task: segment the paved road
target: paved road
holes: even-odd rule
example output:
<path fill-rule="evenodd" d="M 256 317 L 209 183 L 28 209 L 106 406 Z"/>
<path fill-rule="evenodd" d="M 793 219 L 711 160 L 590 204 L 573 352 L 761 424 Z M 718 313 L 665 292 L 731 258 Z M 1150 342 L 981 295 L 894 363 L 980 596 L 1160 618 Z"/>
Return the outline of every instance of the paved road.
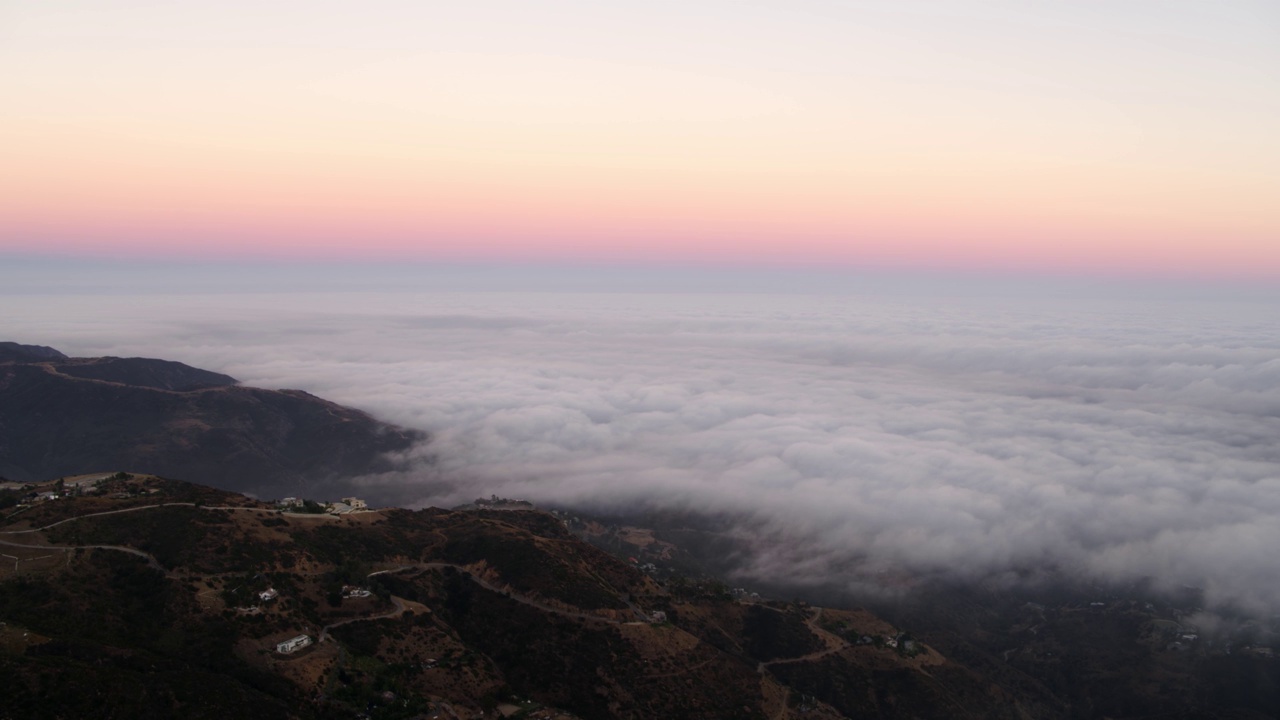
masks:
<path fill-rule="evenodd" d="M 542 611 L 578 620 L 603 622 L 608 624 L 619 625 L 624 623 L 615 619 L 579 612 L 575 612 L 555 607 L 531 598 L 494 585 L 480 577 L 464 566 L 450 563 L 432 562 L 400 566 L 396 568 L 371 573 L 369 577 L 381 574 L 398 572 L 410 569 L 419 569 L 423 570 L 451 568 L 459 570 L 468 574 L 473 582 L 490 591 L 504 595 L 510 599 Z"/>
<path fill-rule="evenodd" d="M 823 640 L 826 645 L 825 649 L 797 657 L 776 659 L 758 663 L 757 672 L 764 673 L 767 668 L 774 665 L 808 661 L 817 659 L 840 652 L 851 647 L 852 644 L 818 626 L 817 623 L 821 616 L 824 608 L 817 608 L 815 613 L 806 620 L 806 624 L 813 633 Z"/>
<path fill-rule="evenodd" d="M 39 532 L 70 522 L 86 518 L 124 513 L 169 506 L 194 506 L 194 503 L 182 502 L 178 503 L 165 503 L 133 507 L 115 510 L 87 514 L 65 519 L 42 527 L 23 530 L 0 531 L 0 534 L 21 534 Z"/>
<path fill-rule="evenodd" d="M 63 546 L 36 544 L 23 544 L 0 540 L 0 545 L 18 548 L 55 550 L 67 552 L 77 549 L 99 549 L 120 551 L 144 558 L 151 567 L 163 573 L 168 573 L 156 560 L 153 556 L 140 550 L 125 546 L 92 544 L 88 545 Z"/>
<path fill-rule="evenodd" d="M 340 621 L 324 626 L 319 634 L 318 642 L 324 642 L 328 639 L 330 630 L 337 627 L 357 622 L 394 618 L 400 617 L 406 610 L 404 602 L 401 598 L 395 596 L 391 596 L 391 600 L 395 606 L 394 610 L 381 614 L 355 618 L 351 618 Z"/>
<path fill-rule="evenodd" d="M 16 530 L 0 531 L 0 534 L 23 534 L 39 532 L 67 523 L 87 518 L 133 512 L 154 508 L 183 506 L 188 507 L 198 507 L 203 510 L 248 511 L 255 511 L 276 512 L 272 509 L 248 506 L 217 506 L 197 505 L 191 502 L 173 502 L 140 506 L 80 515 L 62 520 L 42 527 L 22 530 Z M 335 519 L 339 516 L 322 513 L 290 513 L 290 517 L 323 518 Z M 375 509 L 368 512 L 377 512 Z"/>
<path fill-rule="evenodd" d="M 555 607 L 530 597 L 494 585 L 463 566 L 451 563 L 432 562 L 405 565 L 370 573 L 367 577 L 413 569 L 424 570 L 452 568 L 464 572 L 477 585 L 517 602 L 545 612 L 576 620 L 616 625 L 629 624 L 615 619 Z M 776 659 L 759 663 L 756 671 L 763 675 L 771 665 L 815 660 L 852 647 L 849 643 L 817 626 L 823 610 L 819 608 L 806 622 L 810 629 L 827 643 L 828 648 L 798 657 Z M 87 545 L 61 546 L 37 544 L 24 544 L 0 540 L 0 545 L 17 548 L 54 550 L 66 552 L 80 548 L 111 550 L 128 553 L 145 559 L 150 567 L 164 573 L 168 573 L 151 554 L 131 547 L 112 545 Z M 13 535 L 40 532 L 79 519 L 125 513 L 170 506 L 196 507 L 196 503 L 177 502 L 155 504 L 87 514 L 65 519 L 39 528 L 13 531 L 0 531 L 0 534 Z M 406 610 L 403 599 L 392 595 L 394 609 L 385 613 L 363 617 L 346 619 L 324 626 L 319 634 L 318 642 L 326 642 L 330 637 L 330 630 L 351 623 L 401 617 Z M 203 510 L 258 511 L 266 508 L 232 506 L 200 506 Z M 710 660 L 674 673 L 647 676 L 652 679 L 678 675 L 708 664 Z M 645 617 L 643 612 L 628 600 L 627 605 L 637 616 Z M 785 702 L 778 715 L 778 720 L 789 715 Z M 337 517 L 328 515 L 309 515 L 308 517 Z"/>
<path fill-rule="evenodd" d="M 132 547 L 102 544 L 64 545 L 25 544 L 0 540 L 0 545 L 19 548 L 46 549 L 65 551 L 80 549 L 100 549 L 120 551 L 144 558 L 150 567 L 167 574 L 167 570 L 161 566 L 153 555 Z M 118 514 L 163 507 L 175 506 L 196 507 L 196 503 L 184 502 L 174 502 L 132 507 L 116 510 L 85 514 L 66 519 L 38 528 L 13 531 L 0 531 L 0 534 L 17 535 L 40 532 L 70 522 L 87 518 Z M 232 506 L 199 506 L 203 509 L 214 510 L 263 510 L 263 508 Z"/>

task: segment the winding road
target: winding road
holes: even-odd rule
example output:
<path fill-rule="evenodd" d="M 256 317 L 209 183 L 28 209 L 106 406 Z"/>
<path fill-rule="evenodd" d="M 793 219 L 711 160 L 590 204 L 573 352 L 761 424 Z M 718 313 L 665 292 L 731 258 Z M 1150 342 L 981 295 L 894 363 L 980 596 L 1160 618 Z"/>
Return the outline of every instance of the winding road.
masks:
<path fill-rule="evenodd" d="M 86 514 L 64 519 L 42 527 L 20 530 L 12 530 L 0 531 L 4 535 L 13 535 L 39 532 L 53 528 L 66 523 L 88 518 L 133 512 L 164 507 L 196 507 L 205 510 L 277 512 L 273 509 L 247 506 L 218 506 L 198 505 L 192 502 L 172 502 L 130 507 L 121 509 Z M 312 518 L 322 517 L 329 518 L 337 518 L 338 516 L 322 513 L 290 513 L 290 516 Z"/>
<path fill-rule="evenodd" d="M 0 535 L 20 535 L 42 532 L 70 522 L 91 518 L 165 507 L 197 507 L 204 510 L 272 512 L 266 508 L 238 506 L 214 506 L 198 505 L 192 502 L 173 502 L 153 504 L 85 514 L 65 519 L 40 527 L 21 530 L 10 530 L 0 531 Z M 132 547 L 106 544 L 57 545 L 39 544 L 27 544 L 0 540 L 0 546 L 19 548 L 57 550 L 67 552 L 78 549 L 99 549 L 125 552 L 145 559 L 150 567 L 166 574 L 169 572 L 150 554 Z M 305 514 L 305 517 L 337 517 L 331 515 Z"/>
<path fill-rule="evenodd" d="M 827 647 L 822 650 L 791 658 L 783 658 L 760 662 L 757 667 L 757 672 L 763 674 L 767 668 L 774 665 L 808 661 L 822 658 L 842 651 L 852 647 L 851 643 L 833 634 L 817 625 L 818 620 L 822 617 L 823 608 L 816 608 L 815 612 L 805 621 L 806 626 L 817 636 L 825 642 Z"/>
<path fill-rule="evenodd" d="M 167 570 L 160 565 L 152 555 L 137 549 L 125 546 L 111 545 L 100 545 L 96 544 L 67 546 L 58 545 L 28 544 L 17 543 L 0 540 L 0 545 L 18 548 L 56 550 L 68 552 L 78 549 L 96 549 L 113 550 L 128 553 L 145 559 L 150 567 L 167 574 Z"/>
<path fill-rule="evenodd" d="M 490 591 L 503 595 L 509 599 L 545 612 L 583 621 L 593 621 L 620 626 L 623 622 L 615 619 L 579 612 L 575 612 L 555 607 L 531 598 L 494 585 L 480 577 L 465 566 L 450 563 L 434 562 L 406 565 L 370 573 L 368 577 L 373 577 L 380 574 L 395 573 L 410 569 L 425 570 L 450 568 L 461 571 L 470 577 L 473 582 Z"/>
<path fill-rule="evenodd" d="M 318 638 L 318 642 L 324 642 L 328 639 L 330 629 L 357 622 L 396 618 L 402 616 L 406 609 L 404 602 L 401 598 L 395 596 L 391 596 L 391 600 L 396 609 L 380 614 L 355 618 L 351 618 L 332 623 L 323 627 Z"/>
<path fill-rule="evenodd" d="M 412 570 L 424 571 L 451 568 L 462 572 L 480 587 L 540 611 L 583 622 L 597 622 L 612 625 L 630 624 L 617 619 L 563 609 L 495 585 L 464 566 L 452 563 L 426 562 L 399 566 L 369 573 L 368 577 Z M 819 627 L 817 623 L 822 614 L 822 608 L 818 608 L 805 622 L 809 629 L 826 642 L 827 648 L 797 657 L 775 659 L 758 663 L 756 670 L 763 675 L 770 666 L 815 660 L 843 651 L 853 646 L 845 640 Z M 231 506 L 204 506 L 189 502 L 175 502 L 140 506 L 86 514 L 58 521 L 42 527 L 22 530 L 0 531 L 4 535 L 20 535 L 40 532 L 81 519 L 126 513 L 164 507 L 198 507 L 209 510 L 248 511 L 262 511 L 266 508 Z M 132 547 L 102 544 L 74 545 L 25 544 L 0 539 L 0 546 L 68 552 L 78 549 L 98 549 L 124 552 L 145 559 L 150 567 L 167 575 L 168 571 L 150 554 Z M 320 630 L 318 642 L 330 640 L 330 630 L 351 623 L 401 617 L 406 610 L 403 598 L 392 596 L 393 609 L 384 613 L 362 617 L 344 619 L 325 626 Z M 640 617 L 645 615 L 633 603 L 627 602 L 628 607 Z M 667 677 L 663 674 L 651 677 Z"/>
<path fill-rule="evenodd" d="M 13 535 L 39 532 L 53 528 L 63 524 L 87 518 L 125 513 L 170 506 L 183 506 L 194 507 L 196 503 L 184 502 L 164 503 L 126 508 L 87 514 L 65 519 L 42 527 L 29 529 L 0 531 L 0 534 Z"/>

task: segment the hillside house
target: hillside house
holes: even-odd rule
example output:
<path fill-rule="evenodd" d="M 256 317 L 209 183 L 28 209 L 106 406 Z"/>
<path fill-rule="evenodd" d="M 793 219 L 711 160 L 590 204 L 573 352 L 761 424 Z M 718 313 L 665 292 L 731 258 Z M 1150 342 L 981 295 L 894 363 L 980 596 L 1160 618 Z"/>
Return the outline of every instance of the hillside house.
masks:
<path fill-rule="evenodd" d="M 358 510 L 367 509 L 367 503 L 363 500 L 356 497 L 348 497 L 346 498 L 342 498 L 342 502 L 349 506 L 353 510 Z"/>
<path fill-rule="evenodd" d="M 261 601 L 266 602 L 273 600 L 279 595 L 278 591 L 273 588 L 269 588 L 263 591 L 258 594 Z"/>
<path fill-rule="evenodd" d="M 366 598 L 372 595 L 371 591 L 360 587 L 347 585 L 343 587 L 342 596 L 345 598 Z"/>
<path fill-rule="evenodd" d="M 295 497 L 287 497 L 282 499 L 278 502 L 278 506 L 287 508 L 298 507 L 302 507 L 304 504 L 303 500 Z"/>
<path fill-rule="evenodd" d="M 290 654 L 308 646 L 312 644 L 312 639 L 307 635 L 303 634 L 276 644 L 276 652 L 283 654 Z"/>

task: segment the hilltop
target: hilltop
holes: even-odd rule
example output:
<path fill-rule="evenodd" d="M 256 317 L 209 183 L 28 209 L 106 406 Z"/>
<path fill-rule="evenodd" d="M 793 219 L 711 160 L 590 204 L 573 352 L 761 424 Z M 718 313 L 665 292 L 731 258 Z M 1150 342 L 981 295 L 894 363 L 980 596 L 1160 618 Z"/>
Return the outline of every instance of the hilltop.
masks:
<path fill-rule="evenodd" d="M 714 583 L 665 584 L 572 535 L 556 515 L 529 509 L 459 511 L 386 509 L 331 515 L 290 508 L 191 483 L 117 473 L 28 488 L 22 495 L 57 493 L 60 499 L 24 502 L 1 520 L 0 664 L 10 681 L 4 705 L 14 717 L 164 716 L 179 706 L 191 717 L 369 717 L 720 718 L 956 717 L 1061 717 L 1050 695 L 1036 688 L 1002 688 L 866 610 L 830 610 L 793 602 L 733 600 Z"/>
<path fill-rule="evenodd" d="M 427 438 L 423 433 L 379 422 L 365 413 L 327 401 L 299 390 L 271 390 L 242 386 L 233 377 L 169 361 L 145 358 L 70 358 L 51 348 L 0 342 L 0 475 L 15 481 L 28 482 L 93 471 L 103 466 L 126 467 L 166 476 L 181 477 L 227 489 L 265 495 L 290 494 L 354 476 L 395 469 L 387 454 L 402 451 Z"/>

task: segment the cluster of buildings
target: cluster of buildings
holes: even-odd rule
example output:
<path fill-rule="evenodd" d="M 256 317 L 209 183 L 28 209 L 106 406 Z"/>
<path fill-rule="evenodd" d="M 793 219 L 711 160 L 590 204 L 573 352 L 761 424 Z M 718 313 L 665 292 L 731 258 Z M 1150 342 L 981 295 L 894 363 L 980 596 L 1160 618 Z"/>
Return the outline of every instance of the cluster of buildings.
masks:
<path fill-rule="evenodd" d="M 356 512 L 369 511 L 367 502 L 357 497 L 346 497 L 338 501 L 319 504 L 324 512 L 334 515 L 341 515 Z M 277 502 L 277 506 L 285 510 L 301 508 L 307 505 L 307 500 L 295 497 L 286 497 Z"/>
<path fill-rule="evenodd" d="M 47 486 L 47 483 L 34 484 L 28 483 L 4 482 L 0 483 L 0 490 L 14 491 L 22 493 L 18 504 L 25 505 L 58 500 L 80 495 L 95 488 L 103 481 L 114 477 L 110 475 L 103 475 L 69 480 L 61 479 L 53 483 L 52 489 L 40 490 L 36 489 L 41 485 Z"/>
<path fill-rule="evenodd" d="M 363 500 L 356 497 L 347 497 L 338 502 L 331 502 L 326 505 L 326 511 L 330 514 L 339 515 L 368 510 L 367 503 Z"/>
<path fill-rule="evenodd" d="M 365 588 L 347 585 L 342 587 L 342 596 L 344 599 L 351 598 L 367 598 L 372 595 L 371 591 Z"/>
<path fill-rule="evenodd" d="M 888 635 L 882 636 L 875 636 L 863 634 L 854 640 L 854 644 L 859 646 L 878 645 L 897 650 L 909 654 L 913 654 L 921 648 L 916 641 L 902 635 L 892 636 Z"/>

